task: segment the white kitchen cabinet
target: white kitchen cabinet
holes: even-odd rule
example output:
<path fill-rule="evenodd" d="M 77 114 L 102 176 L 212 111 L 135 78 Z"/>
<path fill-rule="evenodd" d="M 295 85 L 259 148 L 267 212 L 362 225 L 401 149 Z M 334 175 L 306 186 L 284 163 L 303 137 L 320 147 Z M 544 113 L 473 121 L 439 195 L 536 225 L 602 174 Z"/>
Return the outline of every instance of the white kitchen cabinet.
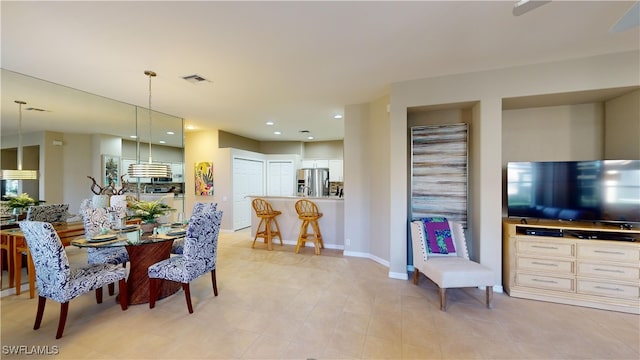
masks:
<path fill-rule="evenodd" d="M 344 181 L 343 174 L 343 160 L 329 160 L 328 162 L 329 174 L 329 181 L 332 182 L 342 182 Z"/>
<path fill-rule="evenodd" d="M 267 195 L 272 196 L 295 196 L 295 178 L 293 161 L 268 161 L 267 170 L 268 174 L 267 181 Z"/>
<path fill-rule="evenodd" d="M 302 160 L 302 168 L 329 168 L 329 160 L 324 160 L 320 159 L 322 160 Z"/>

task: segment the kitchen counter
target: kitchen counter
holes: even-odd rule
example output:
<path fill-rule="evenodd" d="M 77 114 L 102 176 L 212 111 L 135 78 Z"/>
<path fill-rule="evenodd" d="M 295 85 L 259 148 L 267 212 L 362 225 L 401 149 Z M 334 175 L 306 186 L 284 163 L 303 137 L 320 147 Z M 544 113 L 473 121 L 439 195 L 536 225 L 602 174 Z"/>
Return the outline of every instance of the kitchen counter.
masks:
<path fill-rule="evenodd" d="M 338 249 L 344 249 L 344 203 L 342 198 L 332 196 L 328 197 L 307 197 L 285 196 L 248 196 L 252 199 L 257 198 L 262 198 L 270 202 L 274 210 L 278 210 L 283 213 L 276 218 L 278 222 L 282 236 L 283 242 L 288 245 L 296 245 L 301 223 L 295 209 L 295 203 L 301 199 L 307 199 L 313 201 L 318 206 L 319 210 L 323 215 L 318 221 L 323 238 L 325 248 Z M 257 230 L 260 220 L 252 209 L 251 228 L 252 240 Z M 313 247 L 313 242 L 307 241 L 306 246 Z M 274 246 L 279 246 L 279 239 L 274 240 Z"/>

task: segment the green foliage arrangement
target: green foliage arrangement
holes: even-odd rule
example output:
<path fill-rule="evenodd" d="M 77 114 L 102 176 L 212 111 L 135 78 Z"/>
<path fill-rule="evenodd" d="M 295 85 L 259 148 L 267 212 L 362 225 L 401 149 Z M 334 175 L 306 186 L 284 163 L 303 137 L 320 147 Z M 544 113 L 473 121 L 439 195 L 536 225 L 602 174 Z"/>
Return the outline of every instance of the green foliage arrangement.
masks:
<path fill-rule="evenodd" d="M 171 212 L 175 211 L 175 209 L 161 202 L 161 200 L 151 201 L 141 201 L 133 199 L 128 202 L 128 208 L 134 213 L 130 217 L 136 218 L 140 218 L 143 223 L 151 223 L 156 222 L 158 217 L 165 215 Z"/>
<path fill-rule="evenodd" d="M 32 198 L 26 193 L 19 194 L 21 195 L 9 194 L 5 195 L 6 200 L 7 198 L 6 206 L 12 209 L 20 208 L 24 208 L 41 203 L 40 201 L 37 201 Z"/>

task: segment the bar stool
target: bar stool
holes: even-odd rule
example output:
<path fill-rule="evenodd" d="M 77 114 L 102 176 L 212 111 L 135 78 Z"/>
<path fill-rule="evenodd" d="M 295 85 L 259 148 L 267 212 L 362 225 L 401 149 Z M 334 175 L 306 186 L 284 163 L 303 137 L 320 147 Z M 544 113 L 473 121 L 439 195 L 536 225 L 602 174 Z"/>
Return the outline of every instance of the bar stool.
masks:
<path fill-rule="evenodd" d="M 252 206 L 256 214 L 256 216 L 260 218 L 260 222 L 257 228 L 252 247 L 253 248 L 258 237 L 262 237 L 267 245 L 268 250 L 272 250 L 272 238 L 276 236 L 280 239 L 280 244 L 283 245 L 283 243 L 280 231 L 276 217 L 281 214 L 281 211 L 274 210 L 269 202 L 261 198 L 257 198 L 252 201 Z M 271 227 L 275 224 L 275 230 Z"/>
<path fill-rule="evenodd" d="M 313 238 L 315 249 L 315 254 L 320 256 L 320 248 L 324 248 L 323 240 L 319 226 L 317 221 L 324 215 L 319 212 L 317 205 L 314 202 L 304 199 L 296 201 L 295 208 L 299 218 L 302 222 L 296 247 L 295 252 L 298 253 L 301 246 L 305 246 L 306 242 L 309 237 Z M 308 228 L 310 224 L 312 228 L 313 233 L 308 233 Z"/>

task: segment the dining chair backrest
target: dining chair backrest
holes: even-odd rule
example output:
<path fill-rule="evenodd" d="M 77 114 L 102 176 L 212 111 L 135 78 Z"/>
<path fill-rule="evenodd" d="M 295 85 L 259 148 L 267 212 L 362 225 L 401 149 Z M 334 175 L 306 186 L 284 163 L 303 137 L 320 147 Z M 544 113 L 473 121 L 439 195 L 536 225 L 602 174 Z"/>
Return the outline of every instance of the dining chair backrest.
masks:
<path fill-rule="evenodd" d="M 199 213 L 208 212 L 215 212 L 217 208 L 217 203 L 206 203 L 198 202 L 196 203 L 195 203 L 192 211 L 192 215 L 201 214 Z"/>
<path fill-rule="evenodd" d="M 69 217 L 68 209 L 70 204 L 48 204 L 46 205 L 30 206 L 27 211 L 26 220 L 33 221 L 40 221 L 52 223 L 57 223 L 66 222 L 68 215 Z"/>
<path fill-rule="evenodd" d="M 81 213 L 85 230 L 85 234 L 88 236 L 94 236 L 99 234 L 102 228 L 112 228 L 114 225 L 111 220 L 110 214 L 113 212 L 124 219 L 126 209 L 118 207 L 99 208 L 87 207 Z"/>
<path fill-rule="evenodd" d="M 198 273 L 204 273 L 214 268 L 216 263 L 217 255 L 217 245 L 220 226 L 223 213 L 222 211 L 216 211 L 212 212 L 205 212 L 198 214 L 192 216 L 188 225 L 185 240 L 184 251 L 183 256 L 187 262 L 193 262 L 197 264 Z"/>
<path fill-rule="evenodd" d="M 51 224 L 46 222 L 30 221 L 21 221 L 19 224 L 29 247 L 36 271 L 36 282 L 39 296 L 47 297 L 60 302 L 65 302 L 69 300 L 65 295 L 68 289 L 65 288 L 70 276 L 70 268 L 68 259 L 62 243 L 57 233 Z"/>

